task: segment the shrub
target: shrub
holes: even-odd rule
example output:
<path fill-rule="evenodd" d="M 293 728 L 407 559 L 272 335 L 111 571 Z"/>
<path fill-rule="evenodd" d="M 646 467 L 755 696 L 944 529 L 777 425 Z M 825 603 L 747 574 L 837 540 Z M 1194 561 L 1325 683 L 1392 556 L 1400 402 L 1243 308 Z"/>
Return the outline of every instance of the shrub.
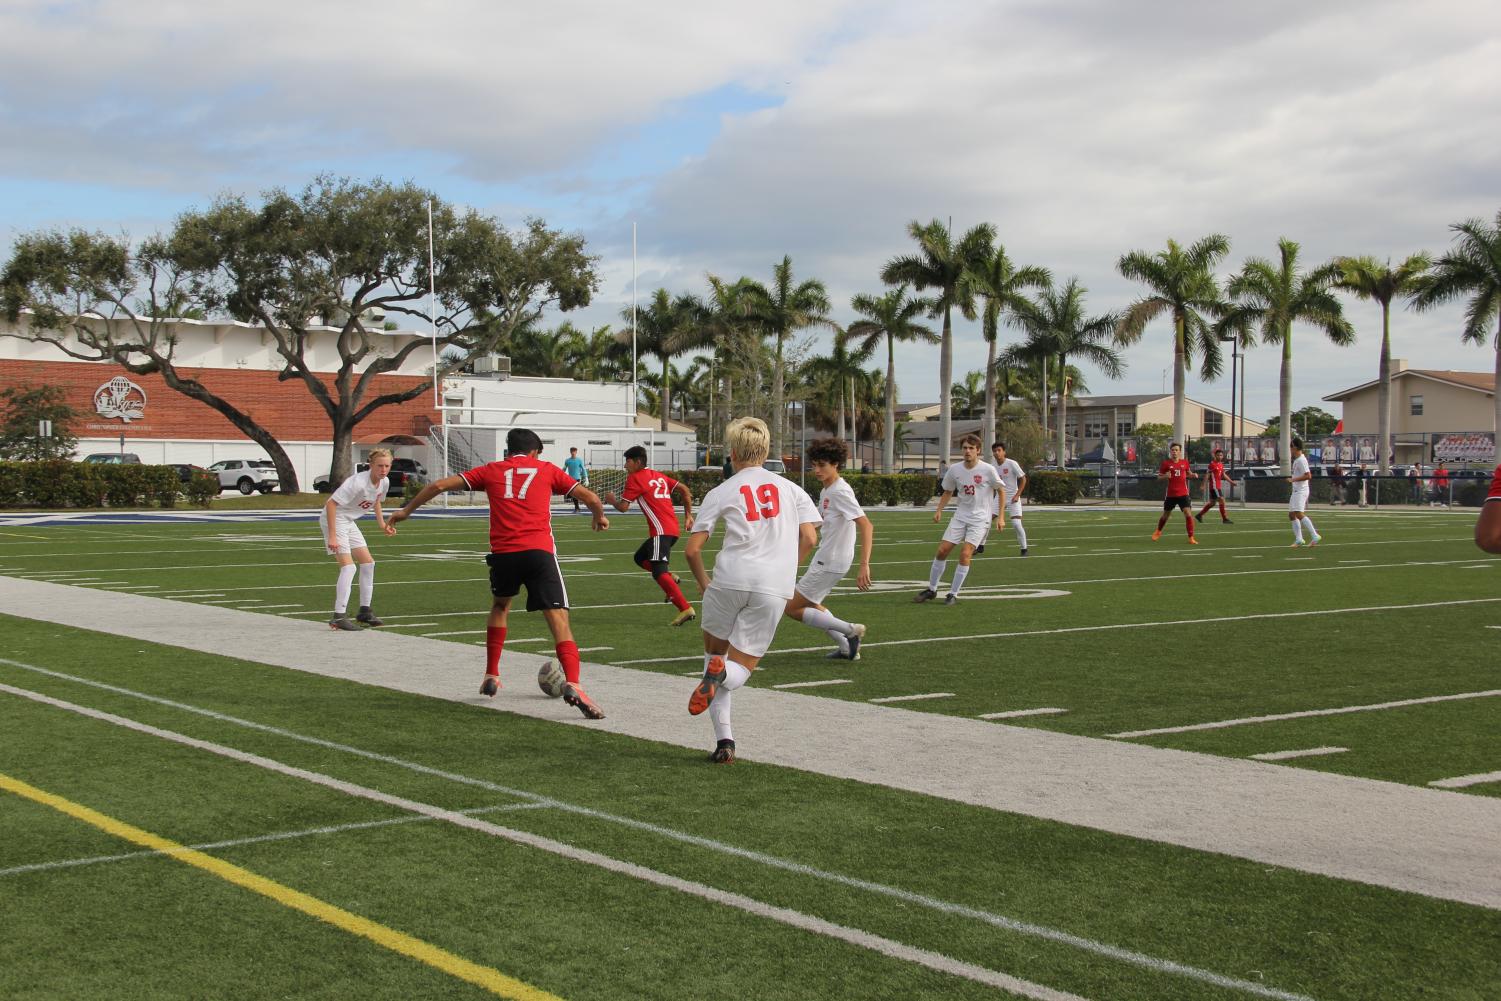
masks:
<path fill-rule="evenodd" d="M 175 507 L 178 497 L 183 491 L 183 485 L 177 471 L 169 466 L 147 466 L 145 470 L 145 499 L 148 504 L 153 503 L 159 504 L 163 508 Z"/>
<path fill-rule="evenodd" d="M 1028 479 L 1028 495 L 1034 503 L 1045 504 L 1073 504 L 1081 494 L 1082 484 L 1078 474 L 1064 471 L 1036 471 Z"/>
<path fill-rule="evenodd" d="M 724 477 L 722 470 L 679 470 L 668 473 L 671 477 L 688 486 L 693 496 L 695 503 L 701 502 L 704 496 L 709 490 L 723 482 Z"/>
<path fill-rule="evenodd" d="M 902 499 L 907 501 L 918 507 L 923 507 L 941 492 L 938 485 L 938 478 L 932 475 L 924 474 L 908 474 L 897 477 L 901 482 Z"/>
<path fill-rule="evenodd" d="M 24 478 L 23 470 L 20 463 L 10 462 L 0 462 L 0 508 L 12 508 L 22 506 Z"/>
<path fill-rule="evenodd" d="M 194 472 L 186 486 L 185 493 L 189 501 L 199 507 L 208 508 L 213 500 L 219 496 L 221 491 L 218 477 L 212 473 L 202 472 Z"/>
<path fill-rule="evenodd" d="M 147 467 L 137 464 L 121 465 L 101 465 L 98 469 L 103 485 L 104 498 L 111 507 L 127 507 L 136 506 L 147 489 Z"/>

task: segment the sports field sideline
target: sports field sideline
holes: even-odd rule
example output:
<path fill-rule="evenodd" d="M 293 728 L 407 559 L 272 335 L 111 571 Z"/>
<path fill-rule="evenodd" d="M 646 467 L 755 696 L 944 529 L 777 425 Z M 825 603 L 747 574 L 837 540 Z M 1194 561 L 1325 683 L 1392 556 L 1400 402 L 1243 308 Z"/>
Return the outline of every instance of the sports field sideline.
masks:
<path fill-rule="evenodd" d="M 460 518 L 417 519 L 374 545 L 385 635 L 339 636 L 295 620 L 326 617 L 329 568 L 305 523 L 0 526 L 0 607 L 7 636 L 0 702 L 0 775 L 182 845 L 236 842 L 206 853 L 381 927 L 373 936 L 245 890 L 162 857 L 86 862 L 130 853 L 113 832 L 13 794 L 0 798 L 0 889 L 0 914 L 23 932 L 0 947 L 0 995 L 190 997 L 205 975 L 238 984 L 234 996 L 367 996 L 760 997 L 1492 997 L 1499 982 L 1497 681 L 1495 564 L 1472 548 L 1468 517 L 1421 514 L 1317 513 L 1327 542 L 1314 551 L 1289 551 L 1285 519 L 1237 512 L 1235 526 L 1206 526 L 1194 551 L 1170 532 L 1153 545 L 1148 512 L 1029 512 L 1032 554 L 1021 561 L 1004 538 L 977 561 L 966 600 L 951 608 L 910 605 L 938 534 L 926 512 L 877 512 L 876 592 L 829 599 L 872 630 L 860 663 L 825 662 L 822 635 L 788 621 L 738 711 L 744 764 L 724 771 L 700 766 L 708 728 L 683 713 L 698 637 L 664 627 L 670 609 L 627 557 L 641 534 L 633 517 L 594 537 L 572 518 L 557 523 L 580 644 L 592 662 L 584 677 L 609 718 L 593 725 L 535 691 L 535 661 L 507 653 L 501 699 L 479 706 L 477 638 L 485 606 L 480 523 Z M 403 935 L 509 979 L 413 957 Z M 540 621 L 513 619 L 514 650 L 544 650 Z M 273 940 L 293 973 L 266 975 L 263 954 Z M 351 674 L 401 692 L 352 685 Z"/>

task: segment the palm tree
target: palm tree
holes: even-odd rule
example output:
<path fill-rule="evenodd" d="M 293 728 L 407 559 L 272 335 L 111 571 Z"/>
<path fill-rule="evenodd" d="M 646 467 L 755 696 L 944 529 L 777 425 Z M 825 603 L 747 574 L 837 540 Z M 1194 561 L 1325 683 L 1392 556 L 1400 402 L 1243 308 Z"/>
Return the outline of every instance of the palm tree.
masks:
<path fill-rule="evenodd" d="M 1425 276 L 1412 300 L 1414 308 L 1424 310 L 1466 296 L 1470 297 L 1466 307 L 1462 341 L 1483 346 L 1488 338 L 1487 328 L 1493 323 L 1497 326 L 1494 344 L 1497 387 L 1501 390 L 1501 211 L 1497 212 L 1494 226 L 1480 219 L 1473 219 L 1449 227 L 1456 233 L 1455 245 L 1438 259 L 1430 273 Z M 1501 391 L 1496 396 L 1495 431 L 1501 432 Z"/>
<path fill-rule="evenodd" d="M 643 308 L 635 310 L 636 330 L 635 340 L 638 353 L 656 358 L 662 363 L 662 374 L 659 386 L 660 398 L 660 429 L 666 432 L 670 416 L 672 383 L 670 364 L 672 359 L 704 345 L 707 338 L 706 307 L 698 298 L 689 294 L 670 295 L 665 288 L 658 288 Z M 623 343 L 630 343 L 631 330 L 624 330 L 616 336 Z M 633 317 L 633 307 L 626 307 L 621 314 L 628 323 Z"/>
<path fill-rule="evenodd" d="M 805 366 L 805 375 L 817 386 L 825 390 L 828 398 L 835 401 L 835 429 L 837 437 L 846 440 L 853 437 L 855 418 L 855 402 L 852 383 L 864 375 L 863 366 L 874 352 L 875 344 L 870 338 L 859 344 L 853 344 L 852 334 L 836 326 L 833 345 L 828 354 L 812 358 Z M 849 436 L 845 431 L 846 406 L 851 418 Z"/>
<path fill-rule="evenodd" d="M 981 262 L 967 272 L 963 280 L 971 293 L 985 301 L 981 311 L 982 333 L 987 345 L 983 427 L 983 437 L 988 441 L 994 437 L 996 414 L 996 372 L 998 329 L 1002 318 L 1014 326 L 1031 304 L 1024 293 L 1027 288 L 1045 289 L 1052 283 L 1051 273 L 1045 268 L 1034 266 L 1016 268 L 1003 247 L 998 245 Z"/>
<path fill-rule="evenodd" d="M 1174 437 L 1181 442 L 1184 436 L 1186 367 L 1196 352 L 1202 356 L 1201 376 L 1207 380 L 1217 377 L 1222 367 L 1219 339 L 1206 316 L 1219 319 L 1228 311 L 1212 268 L 1229 253 L 1229 240 L 1221 234 L 1210 234 L 1184 250 L 1177 242 L 1169 239 L 1166 250 L 1153 255 L 1141 250 L 1122 255 L 1116 268 L 1123 277 L 1145 283 L 1152 292 L 1131 304 L 1118 321 L 1115 334 L 1118 344 L 1131 345 L 1139 340 L 1147 324 L 1165 313 L 1173 320 Z"/>
<path fill-rule="evenodd" d="M 878 297 L 858 293 L 851 300 L 851 309 L 864 318 L 849 325 L 848 334 L 863 339 L 862 348 L 874 346 L 880 339 L 885 338 L 888 358 L 885 391 L 885 437 L 882 462 L 882 473 L 891 473 L 894 465 L 895 440 L 894 436 L 897 387 L 894 358 L 894 343 L 899 342 L 937 343 L 939 339 L 929 327 L 917 322 L 918 317 L 932 311 L 932 303 L 920 297 L 909 298 L 906 284 L 900 286 Z"/>
<path fill-rule="evenodd" d="M 723 387 L 720 428 L 711 430 L 711 439 L 716 432 L 722 442 L 724 428 L 735 415 L 734 387 L 737 376 L 744 378 L 748 367 L 757 387 L 760 379 L 760 365 L 746 366 L 743 361 L 747 356 L 758 355 L 763 332 L 755 313 L 755 302 L 752 292 L 753 280 L 743 277 L 731 284 L 711 273 L 706 276 L 710 291 L 706 304 L 708 308 L 708 330 L 713 338 L 714 362 Z M 753 413 L 755 408 L 755 393 L 744 409 L 744 413 Z"/>
<path fill-rule="evenodd" d="M 785 257 L 773 266 L 772 282 L 769 287 L 756 282 L 748 282 L 756 317 L 774 340 L 773 401 L 772 454 L 778 457 L 782 452 L 785 418 L 784 407 L 785 383 L 784 346 L 787 338 L 797 331 L 814 325 L 827 324 L 830 305 L 824 284 L 812 278 L 795 285 L 790 256 Z"/>
<path fill-rule="evenodd" d="M 918 243 L 918 253 L 894 257 L 883 268 L 881 278 L 889 285 L 911 285 L 918 291 L 933 289 L 936 294 L 930 315 L 943 317 L 939 373 L 941 453 L 945 466 L 951 458 L 952 414 L 949 391 L 952 380 L 952 309 L 957 305 L 966 318 L 974 319 L 974 291 L 963 280 L 966 272 L 979 268 L 991 254 L 995 238 L 994 228 L 989 224 L 980 224 L 967 231 L 957 244 L 952 241 L 950 228 L 936 219 L 925 225 L 913 219 L 908 226 L 909 235 Z"/>
<path fill-rule="evenodd" d="M 1281 344 L 1279 451 L 1282 471 L 1285 475 L 1290 468 L 1292 357 L 1292 326 L 1296 321 L 1312 325 L 1323 331 L 1333 343 L 1345 347 L 1356 340 L 1353 328 L 1343 315 L 1341 303 L 1331 290 L 1342 278 L 1342 267 L 1332 260 L 1308 272 L 1298 272 L 1299 244 L 1284 237 L 1278 241 L 1279 262 L 1254 257 L 1246 259 L 1242 271 L 1228 282 L 1227 293 L 1237 303 L 1220 323 L 1220 329 L 1243 333 L 1258 326 L 1263 342 Z"/>
<path fill-rule="evenodd" d="M 973 418 L 976 410 L 980 408 L 984 395 L 984 373 L 978 370 L 974 370 L 965 374 L 963 381 L 954 383 L 949 392 L 957 415 L 969 419 Z"/>
<path fill-rule="evenodd" d="M 1384 265 L 1371 256 L 1338 258 L 1342 274 L 1335 286 L 1360 298 L 1379 302 L 1382 314 L 1382 340 L 1379 363 L 1378 416 L 1380 446 L 1378 470 L 1380 475 L 1388 474 L 1391 445 L 1390 416 L 1390 305 L 1394 298 L 1411 296 L 1416 289 L 1420 278 L 1433 262 L 1425 251 L 1410 256 L 1393 269 L 1389 259 Z"/>
<path fill-rule="evenodd" d="M 1065 462 L 1067 396 L 1073 388 L 1082 389 L 1084 385 L 1072 386 L 1069 359 L 1075 358 L 1092 363 L 1112 379 L 1119 378 L 1124 370 L 1120 354 L 1106 342 L 1112 339 L 1119 319 L 1111 313 L 1088 318 L 1084 314 L 1085 289 L 1074 276 L 1060 289 L 1046 288 L 1039 294 L 1031 309 L 1023 313 L 1023 322 L 1029 333 L 1056 364 L 1059 394 L 1058 437 L 1058 454 L 1060 466 Z"/>

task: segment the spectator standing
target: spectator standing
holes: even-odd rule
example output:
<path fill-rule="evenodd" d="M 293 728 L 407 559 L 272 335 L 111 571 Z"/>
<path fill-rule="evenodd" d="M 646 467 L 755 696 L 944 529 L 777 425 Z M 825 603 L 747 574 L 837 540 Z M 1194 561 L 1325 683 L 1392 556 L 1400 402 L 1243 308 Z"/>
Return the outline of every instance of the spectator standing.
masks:
<path fill-rule="evenodd" d="M 1345 503 L 1344 493 L 1346 485 L 1346 474 L 1341 465 L 1337 463 L 1332 467 L 1330 475 L 1331 483 L 1331 505 L 1341 505 Z"/>
<path fill-rule="evenodd" d="M 1436 469 L 1432 482 L 1433 490 L 1431 503 L 1441 506 L 1449 507 L 1449 499 L 1450 477 L 1445 463 L 1441 461 Z"/>

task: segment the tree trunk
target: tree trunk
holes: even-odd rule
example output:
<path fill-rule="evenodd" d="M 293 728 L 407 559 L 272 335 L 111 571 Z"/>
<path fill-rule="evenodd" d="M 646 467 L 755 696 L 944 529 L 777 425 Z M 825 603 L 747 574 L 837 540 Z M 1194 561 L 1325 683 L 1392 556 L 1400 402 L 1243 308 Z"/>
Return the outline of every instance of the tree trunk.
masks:
<path fill-rule="evenodd" d="M 784 360 L 783 356 L 784 340 L 782 335 L 778 333 L 776 339 L 775 361 L 774 368 L 773 405 L 774 419 L 772 429 L 772 439 L 771 458 L 781 459 L 783 448 L 785 412 Z"/>
<path fill-rule="evenodd" d="M 1279 382 L 1280 427 L 1279 432 L 1280 471 L 1283 476 L 1290 475 L 1290 441 L 1292 436 L 1290 404 L 1291 400 L 1292 365 L 1291 326 L 1289 321 L 1283 328 L 1282 361 Z"/>
<path fill-rule="evenodd" d="M 945 305 L 940 360 L 940 440 L 938 451 L 942 459 L 942 465 L 945 470 L 951 461 L 952 433 L 952 411 L 950 395 L 952 382 L 952 339 L 951 306 Z"/>
<path fill-rule="evenodd" d="M 1495 367 L 1497 386 L 1501 386 L 1501 317 L 1498 317 L 1496 344 L 1496 360 Z M 1495 397 L 1495 406 L 1493 433 L 1501 437 L 1501 392 L 1496 392 Z"/>
<path fill-rule="evenodd" d="M 995 372 L 996 348 L 996 339 L 993 335 L 987 343 L 984 413 L 982 435 L 984 447 L 988 450 L 995 438 L 996 430 L 996 379 Z"/>
<path fill-rule="evenodd" d="M 836 414 L 836 436 L 842 440 L 848 441 L 844 431 L 845 411 L 845 395 L 844 380 L 841 375 L 838 379 L 838 404 Z"/>
<path fill-rule="evenodd" d="M 1058 375 L 1060 390 L 1060 398 L 1058 416 L 1058 465 L 1061 470 L 1067 466 L 1066 454 L 1066 433 L 1067 391 L 1068 387 L 1067 376 L 1066 356 L 1060 354 L 1058 369 Z"/>
<path fill-rule="evenodd" d="M 1185 327 L 1184 318 L 1180 315 L 1175 315 L 1174 321 L 1175 337 L 1173 363 L 1174 422 L 1173 439 L 1183 445 L 1183 455 L 1188 454 L 1184 439 L 1186 427 L 1185 342 Z"/>
<path fill-rule="evenodd" d="M 178 375 L 174 365 L 167 364 L 154 366 L 157 373 L 161 375 L 168 387 L 208 406 L 226 418 L 238 429 L 267 452 L 278 470 L 279 492 L 289 494 L 299 493 L 298 477 L 289 457 L 277 439 L 247 415 L 209 391 L 195 380 L 185 379 Z"/>
<path fill-rule="evenodd" d="M 1048 359 L 1044 354 L 1041 364 L 1041 381 L 1039 386 L 1040 404 L 1040 417 L 1044 433 L 1044 442 L 1048 435 L 1050 424 L 1050 387 L 1048 381 Z"/>
<path fill-rule="evenodd" d="M 1383 331 L 1378 373 L 1379 384 L 1378 395 L 1378 475 L 1384 476 L 1390 473 L 1391 416 L 1390 407 L 1391 374 L 1390 364 L 1389 302 L 1382 302 Z"/>
<path fill-rule="evenodd" d="M 895 403 L 897 388 L 895 378 L 894 353 L 894 338 L 888 333 L 887 337 L 888 351 L 888 365 L 887 369 L 885 419 L 882 465 L 882 473 L 889 474 L 894 471 L 895 427 Z"/>
<path fill-rule="evenodd" d="M 670 359 L 664 356 L 663 361 L 661 392 L 661 405 L 660 430 L 664 432 L 668 431 L 671 399 L 670 372 Z"/>

